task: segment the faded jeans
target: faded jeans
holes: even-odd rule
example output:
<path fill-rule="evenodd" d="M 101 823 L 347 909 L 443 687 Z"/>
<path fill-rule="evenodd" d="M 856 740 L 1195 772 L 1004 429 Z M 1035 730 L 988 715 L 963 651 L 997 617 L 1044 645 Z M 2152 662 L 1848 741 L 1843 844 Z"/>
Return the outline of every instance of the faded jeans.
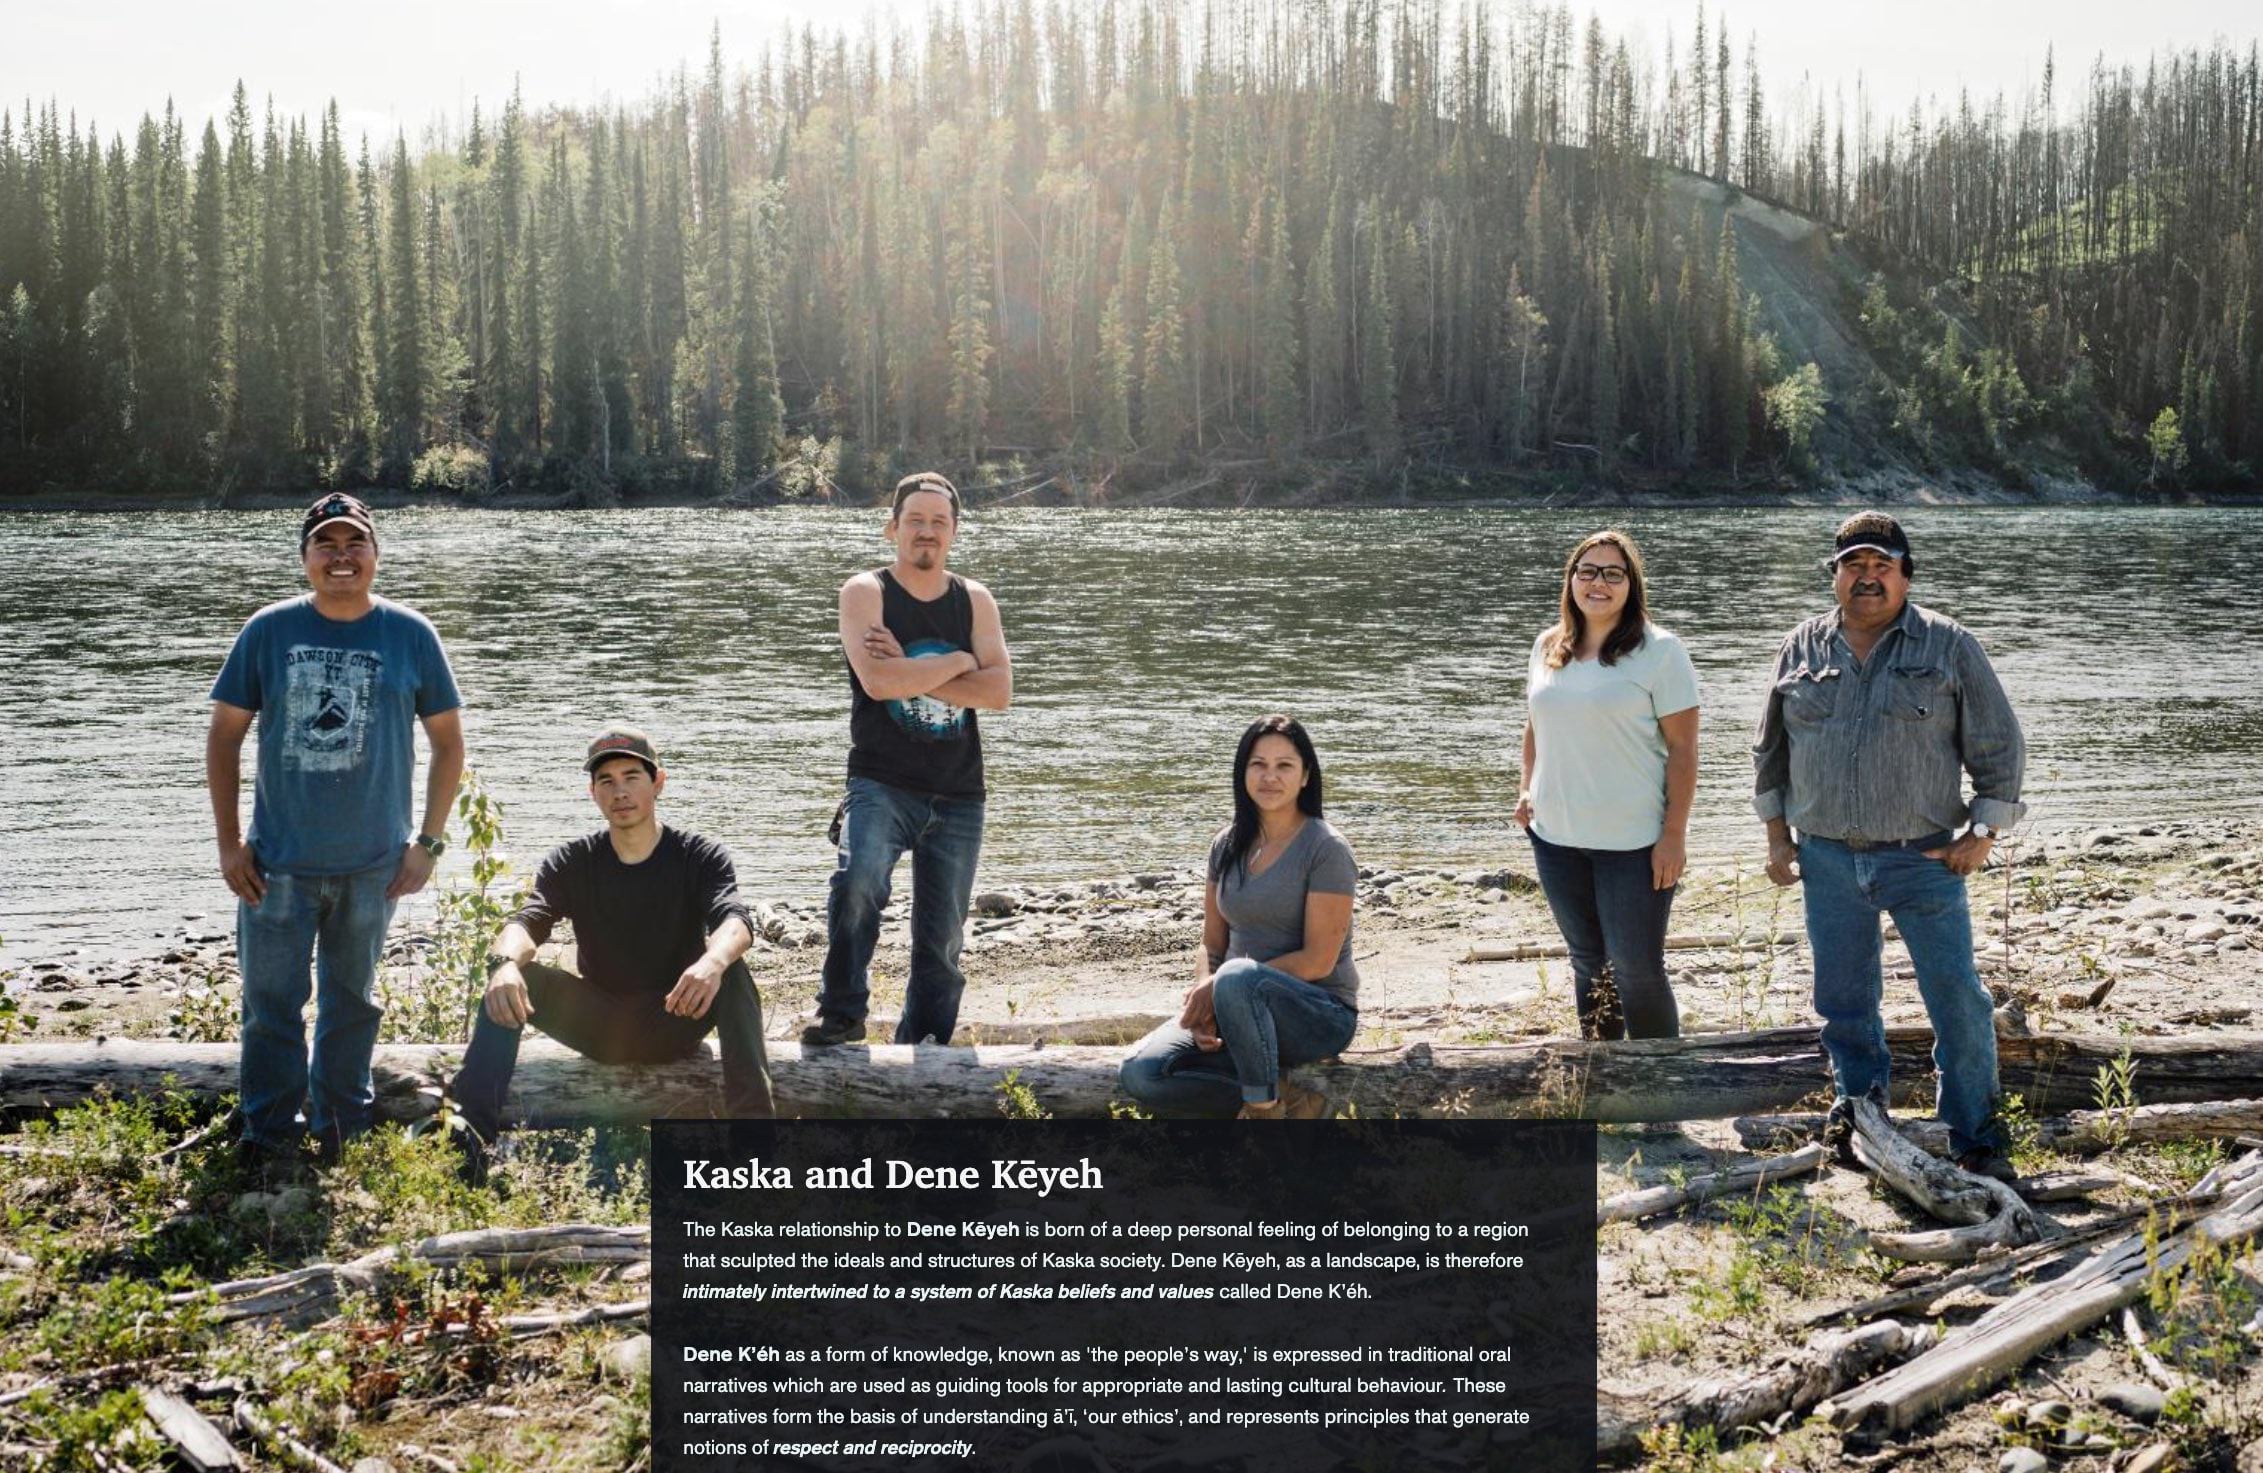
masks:
<path fill-rule="evenodd" d="M 334 1143 L 366 1132 L 372 1119 L 371 1059 L 382 1013 L 374 1000 L 374 981 L 396 902 L 385 897 L 398 863 L 391 861 L 348 876 L 311 876 L 267 872 L 260 902 L 239 901 L 238 947 L 243 983 L 239 1089 L 245 1140 L 277 1150 L 293 1147 L 300 1137 L 299 1112 L 317 1137 Z M 309 954 L 314 962 L 311 986 L 316 1004 L 311 1070 L 302 1014 L 310 993 Z"/>
<path fill-rule="evenodd" d="M 1333 1056 L 1349 1044 L 1357 1029 L 1358 1012 L 1321 987 L 1246 958 L 1228 960 L 1215 971 L 1213 983 L 1218 1032 L 1226 1047 L 1202 1051 L 1191 1032 L 1171 1020 L 1154 1029 L 1119 1068 L 1119 1084 L 1125 1093 L 1153 1113 L 1168 1118 L 1231 1118 L 1246 1103 L 1269 1103 L 1277 1098 L 1281 1069 Z"/>
<path fill-rule="evenodd" d="M 1679 1037 L 1678 1009 L 1665 968 L 1664 948 L 1675 888 L 1653 888 L 1652 848 L 1618 851 L 1554 845 L 1527 829 L 1541 886 L 1569 952 L 1576 1009 L 1583 1037 L 1605 1039 Z M 1607 968 L 1614 993 L 1597 985 Z"/>
<path fill-rule="evenodd" d="M 1881 912 L 1891 915 L 1907 948 L 1935 1037 L 1933 1059 L 1939 1078 L 1937 1115 L 1949 1128 L 1955 1153 L 2001 1146 L 1994 1115 L 1999 1086 L 1992 1000 L 1974 964 L 1966 879 L 1914 848 L 1856 850 L 1837 840 L 1802 835 L 1798 848 L 1807 927 L 1815 967 L 1815 1002 L 1839 1097 L 1890 1099 L 1890 1059 L 1882 1017 Z"/>
<path fill-rule="evenodd" d="M 894 1042 L 910 1045 L 929 1037 L 946 1045 L 954 1031 L 965 980 L 959 964 L 983 830 L 984 804 L 980 799 L 952 799 L 919 794 L 866 777 L 850 777 L 836 869 L 831 877 L 827 916 L 829 937 L 817 1007 L 820 1017 L 862 1020 L 869 1009 L 869 970 L 897 862 L 908 849 L 912 856 L 911 954 L 905 1001 Z"/>

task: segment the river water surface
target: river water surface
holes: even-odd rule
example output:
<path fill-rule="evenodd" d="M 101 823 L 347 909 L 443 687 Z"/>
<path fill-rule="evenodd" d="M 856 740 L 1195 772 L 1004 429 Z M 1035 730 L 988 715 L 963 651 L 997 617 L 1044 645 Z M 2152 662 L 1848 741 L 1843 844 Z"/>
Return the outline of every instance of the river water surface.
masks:
<path fill-rule="evenodd" d="M 982 718 L 991 790 L 983 882 L 1065 881 L 1196 862 L 1227 813 L 1232 743 L 1252 716 L 1284 708 L 1312 729 L 1324 764 L 1329 813 L 1366 861 L 1485 866 L 1529 861 L 1509 820 L 1526 654 L 1552 610 L 1563 556 L 1599 513 L 1473 508 L 1444 510 L 1188 511 L 1004 510 L 970 516 L 952 563 L 998 593 L 1017 670 L 1013 710 Z M 654 732 L 672 769 L 663 815 L 728 842 L 753 899 L 819 901 L 832 856 L 822 834 L 841 786 L 848 697 L 833 615 L 839 582 L 886 557 L 878 513 L 804 509 L 584 513 L 382 511 L 380 592 L 424 610 L 441 630 L 465 695 L 472 764 L 506 806 L 510 853 L 524 870 L 552 843 L 598 826 L 578 766 L 583 742 L 604 722 L 628 719 Z M 293 512 L 0 515 L 0 625 L 9 664 L 0 686 L 0 934 L 9 960 L 143 953 L 184 925 L 225 930 L 234 905 L 216 873 L 201 766 L 207 691 L 238 627 L 259 606 L 302 590 Z M 1916 596 L 1982 636 L 2028 728 L 2034 822 L 2053 828 L 2257 809 L 2263 727 L 2253 627 L 2263 610 L 2263 520 L 2251 511 L 1920 509 L 1905 516 L 1921 563 Z M 1703 756 L 1692 846 L 1701 858 L 1754 852 L 1748 738 L 1775 647 L 1788 627 L 1830 600 L 1819 561 L 1839 511 L 1640 511 L 1617 519 L 1643 542 L 1651 563 L 1653 616 L 1684 635 L 1704 682 Z"/>

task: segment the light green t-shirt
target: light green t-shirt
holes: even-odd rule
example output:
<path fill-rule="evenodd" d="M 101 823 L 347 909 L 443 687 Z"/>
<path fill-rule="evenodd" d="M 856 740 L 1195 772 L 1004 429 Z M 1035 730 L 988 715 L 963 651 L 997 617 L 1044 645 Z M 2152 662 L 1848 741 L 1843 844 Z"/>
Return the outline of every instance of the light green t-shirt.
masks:
<path fill-rule="evenodd" d="M 1649 623 L 1642 643 L 1609 667 L 1596 660 L 1570 662 L 1560 669 L 1547 668 L 1545 632 L 1535 642 L 1530 659 L 1527 708 L 1535 739 L 1535 769 L 1529 776 L 1536 834 L 1553 845 L 1602 850 L 1638 850 L 1656 843 L 1663 833 L 1667 750 L 1658 720 L 1700 704 L 1697 675 L 1682 642 L 1669 631 Z"/>

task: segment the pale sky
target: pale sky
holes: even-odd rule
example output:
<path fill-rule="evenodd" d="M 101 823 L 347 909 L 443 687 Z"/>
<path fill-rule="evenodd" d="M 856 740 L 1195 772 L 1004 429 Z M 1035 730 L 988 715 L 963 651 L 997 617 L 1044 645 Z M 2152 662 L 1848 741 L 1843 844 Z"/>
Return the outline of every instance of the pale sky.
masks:
<path fill-rule="evenodd" d="M 703 67 L 710 27 L 720 23 L 727 65 L 747 65 L 785 26 L 860 27 L 873 14 L 915 27 L 927 0 L 499 0 L 409 0 L 352 9 L 302 0 L 0 0 L 0 97 L 11 111 L 50 100 L 129 137 L 142 111 L 159 112 L 169 95 L 189 121 L 192 143 L 205 118 L 223 116 L 236 79 L 245 80 L 258 115 L 270 95 L 282 116 L 315 116 L 334 95 L 350 138 L 365 131 L 380 141 L 402 128 L 413 139 L 435 119 L 463 120 L 475 96 L 492 117 L 518 74 L 530 105 L 642 99 L 680 64 Z M 1859 70 L 1881 115 L 1903 114 L 1914 95 L 1953 97 L 1959 86 L 2016 96 L 2038 78 L 2047 44 L 2056 44 L 2062 78 L 2076 83 L 2096 55 L 2139 63 L 2149 51 L 2230 40 L 2244 50 L 2259 32 L 2251 7 L 2222 0 L 1895 0 L 1869 7 L 1838 0 L 1733 0 L 1707 5 L 1710 17 L 1727 16 L 1740 70 L 1747 37 L 1758 35 L 1765 78 L 1781 97 L 1806 73 L 1827 87 L 1843 82 L 1850 104 Z M 1669 30 L 1686 56 L 1696 0 L 1596 0 L 1572 9 L 1638 41 L 1654 66 Z"/>

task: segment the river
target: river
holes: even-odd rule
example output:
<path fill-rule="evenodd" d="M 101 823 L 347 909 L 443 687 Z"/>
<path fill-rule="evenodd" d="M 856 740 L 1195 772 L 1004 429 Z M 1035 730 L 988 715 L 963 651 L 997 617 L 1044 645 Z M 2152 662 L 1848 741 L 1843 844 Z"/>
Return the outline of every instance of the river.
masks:
<path fill-rule="evenodd" d="M 1366 861 L 1485 867 L 1528 859 L 1509 821 L 1526 654 L 1552 610 L 1563 555 L 1580 534 L 1613 519 L 1636 534 L 1651 560 L 1653 616 L 1684 635 L 1704 682 L 1703 762 L 1691 846 L 1701 860 L 1755 852 L 1747 742 L 1773 652 L 1784 631 L 1830 599 L 1818 561 L 1840 512 L 1812 509 L 1593 511 L 1461 508 L 1229 511 L 998 510 L 968 518 L 953 563 L 998 593 L 1017 670 L 1013 710 L 982 718 L 991 789 L 983 881 L 1065 881 L 1196 862 L 1226 814 L 1233 740 L 1252 716 L 1284 708 L 1306 721 L 1323 757 L 1329 813 Z M 841 785 L 848 691 L 833 622 L 839 582 L 886 557 L 878 512 L 798 509 L 577 512 L 382 511 L 380 592 L 424 610 L 443 633 L 465 696 L 472 763 L 507 810 L 508 851 L 523 870 L 551 843 L 598 826 L 578 769 L 582 742 L 602 723 L 628 719 L 654 732 L 672 769 L 663 815 L 729 843 L 753 898 L 817 900 L 833 858 L 823 833 Z M 0 515 L 0 626 L 11 667 L 0 687 L 0 793 L 11 834 L 0 854 L 0 958 L 136 955 L 184 928 L 225 929 L 233 906 L 216 873 L 201 769 L 207 690 L 237 628 L 259 606 L 301 590 L 293 512 Z M 2236 509 L 1915 509 L 1905 517 L 1918 555 L 1917 598 L 1983 637 L 2028 728 L 2033 821 L 2057 828 L 2257 809 L 2263 715 L 2250 630 L 2262 608 L 2263 518 Z"/>

